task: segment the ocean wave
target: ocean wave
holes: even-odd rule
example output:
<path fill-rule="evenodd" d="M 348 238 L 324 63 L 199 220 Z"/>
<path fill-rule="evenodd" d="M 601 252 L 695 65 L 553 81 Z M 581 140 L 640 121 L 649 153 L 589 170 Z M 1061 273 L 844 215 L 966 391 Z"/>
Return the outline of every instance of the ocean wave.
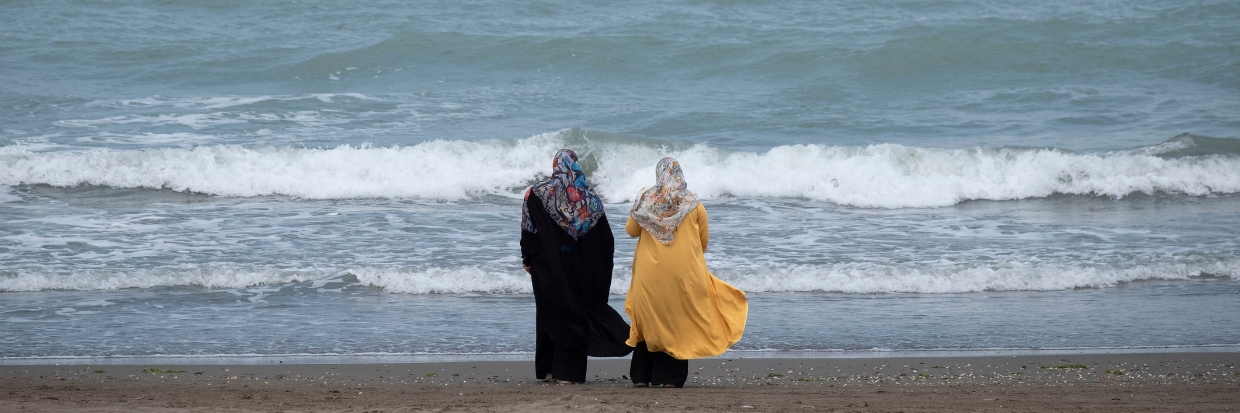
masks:
<path fill-rule="evenodd" d="M 270 285 L 277 285 L 318 280 L 331 277 L 335 273 L 316 270 L 284 270 L 264 268 L 231 268 L 221 265 L 208 267 L 186 267 L 113 270 L 84 269 L 73 271 L 50 271 L 32 270 L 0 272 L 0 292 L 38 291 L 55 290 L 85 291 L 184 286 L 191 286 L 221 289 L 234 289 Z"/>
<path fill-rule="evenodd" d="M 1103 288 L 1142 280 L 1187 280 L 1199 277 L 1240 279 L 1240 257 L 1208 262 L 1153 263 L 1120 267 L 1077 264 L 1038 264 L 1019 262 L 984 264 L 962 263 L 940 263 L 932 265 L 898 265 L 863 263 L 847 263 L 823 265 L 796 265 L 732 266 L 714 272 L 719 278 L 747 292 L 825 292 L 859 294 L 900 293 L 946 294 L 991 291 L 1052 291 L 1082 288 Z M 527 274 L 519 270 L 495 267 L 421 268 L 364 267 L 337 269 L 312 269 L 290 270 L 213 266 L 209 267 L 127 270 L 82 270 L 70 272 L 19 271 L 0 277 L 0 292 L 59 290 L 114 290 L 118 289 L 187 286 L 227 289 L 263 287 L 263 295 L 284 288 L 306 288 L 324 291 L 339 291 L 350 286 L 366 286 L 397 294 L 532 294 Z M 617 268 L 611 287 L 611 294 L 626 294 L 631 281 L 627 268 Z"/>
<path fill-rule="evenodd" d="M 1051 291 L 1084 288 L 1104 288 L 1135 281 L 1154 280 L 1184 280 L 1204 276 L 1240 278 L 1240 258 L 1207 263 L 1155 263 L 1122 267 L 1075 264 L 1040 264 L 1013 262 L 984 265 L 956 263 L 946 263 L 929 266 L 905 266 L 884 264 L 858 263 L 827 265 L 789 265 L 730 270 L 716 275 L 743 290 L 755 292 L 828 292 L 869 294 L 880 293 L 917 293 L 940 294 L 992 291 Z"/>
<path fill-rule="evenodd" d="M 21 201 L 21 197 L 13 193 L 10 187 L 5 185 L 0 185 L 0 203 L 16 202 Z"/>
<path fill-rule="evenodd" d="M 274 102 L 315 101 L 325 103 L 332 103 L 338 100 L 377 100 L 361 93 L 314 93 L 299 95 L 274 95 L 240 96 L 198 97 L 181 98 L 157 95 L 145 98 L 93 101 L 88 105 L 112 107 L 170 107 L 190 109 L 219 109 L 253 105 L 259 103 Z"/>
<path fill-rule="evenodd" d="M 1162 144 L 1133 150 L 1090 154 L 1051 149 L 1023 148 L 936 149 L 887 144 L 865 146 L 785 145 L 762 152 L 731 151 L 703 144 L 684 144 L 570 129 L 516 140 L 459 141 L 439 140 L 407 146 L 376 147 L 347 145 L 331 148 L 220 145 L 162 149 L 35 152 L 16 144 L 0 148 L 0 185 L 42 184 L 57 186 L 95 185 L 122 188 L 156 188 L 233 197 L 281 195 L 310 199 L 384 198 L 417 198 L 454 201 L 489 195 L 518 197 L 525 186 L 545 177 L 552 154 L 564 146 L 577 151 L 593 183 L 607 202 L 626 202 L 653 182 L 653 166 L 662 156 L 673 155 L 681 160 L 691 189 L 706 199 L 726 197 L 763 197 L 810 199 L 857 207 L 893 208 L 944 207 L 971 200 L 1014 200 L 1064 194 L 1114 197 L 1161 192 L 1194 196 L 1240 193 L 1240 140 L 1181 135 Z"/>

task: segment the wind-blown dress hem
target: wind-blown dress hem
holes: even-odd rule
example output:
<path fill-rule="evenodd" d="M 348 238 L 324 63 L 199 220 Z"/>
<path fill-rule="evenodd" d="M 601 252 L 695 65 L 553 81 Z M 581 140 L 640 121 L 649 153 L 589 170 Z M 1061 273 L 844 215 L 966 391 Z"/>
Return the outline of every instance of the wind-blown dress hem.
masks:
<path fill-rule="evenodd" d="M 633 347 L 644 341 L 649 351 L 666 353 L 677 359 L 686 360 L 720 355 L 741 339 L 746 322 L 748 306 L 744 292 L 717 278 L 707 270 L 704 253 L 710 239 L 706 208 L 699 203 L 692 211 L 686 214 L 674 232 L 674 241 L 665 245 L 653 236 L 631 217 L 626 224 L 626 232 L 633 237 L 640 237 L 633 259 L 633 276 L 624 308 L 632 322 L 626 345 Z"/>

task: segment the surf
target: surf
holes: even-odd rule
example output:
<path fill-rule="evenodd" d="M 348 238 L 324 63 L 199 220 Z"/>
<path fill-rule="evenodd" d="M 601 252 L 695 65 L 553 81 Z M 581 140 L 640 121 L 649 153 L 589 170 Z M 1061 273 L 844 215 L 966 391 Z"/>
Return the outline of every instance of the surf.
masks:
<path fill-rule="evenodd" d="M 164 189 L 226 197 L 285 196 L 303 199 L 420 199 L 458 201 L 494 196 L 517 198 L 528 185 L 546 177 L 551 154 L 564 147 L 576 149 L 593 184 L 608 203 L 630 202 L 635 194 L 653 182 L 652 167 L 662 156 L 676 156 L 684 166 L 691 189 L 704 198 L 789 198 L 814 200 L 861 208 L 935 208 L 976 200 L 1008 201 L 1061 195 L 1084 195 L 1111 198 L 1160 193 L 1197 197 L 1240 193 L 1240 140 L 1183 134 L 1158 145 L 1101 153 L 1079 153 L 1053 148 L 934 148 L 889 144 L 834 146 L 809 143 L 777 146 L 761 152 L 730 150 L 705 144 L 689 144 L 575 129 L 568 129 L 519 139 L 497 140 L 435 140 L 404 146 L 342 145 L 325 149 L 267 145 L 205 145 L 188 148 L 163 148 L 130 150 L 34 151 L 15 144 L 0 148 L 0 185 L 93 186 Z"/>

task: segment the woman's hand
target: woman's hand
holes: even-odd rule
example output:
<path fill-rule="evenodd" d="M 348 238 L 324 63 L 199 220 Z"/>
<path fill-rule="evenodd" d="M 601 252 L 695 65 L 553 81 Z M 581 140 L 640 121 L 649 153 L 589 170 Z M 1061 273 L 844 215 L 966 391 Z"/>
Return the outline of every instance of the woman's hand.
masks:
<path fill-rule="evenodd" d="M 532 275 L 530 272 L 531 267 L 529 265 L 525 264 L 523 264 L 523 267 L 527 274 L 531 274 Z"/>

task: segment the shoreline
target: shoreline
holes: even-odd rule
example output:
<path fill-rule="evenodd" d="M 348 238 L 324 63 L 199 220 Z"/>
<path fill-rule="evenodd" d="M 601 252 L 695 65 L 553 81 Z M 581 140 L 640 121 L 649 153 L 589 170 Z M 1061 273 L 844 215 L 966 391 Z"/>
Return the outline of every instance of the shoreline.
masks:
<path fill-rule="evenodd" d="M 256 411 L 288 410 L 293 411 L 652 411 L 675 410 L 798 411 L 830 409 L 852 411 L 951 411 L 989 409 L 1024 411 L 1125 411 L 1172 408 L 1205 411 L 1236 411 L 1240 406 L 1240 352 L 1076 354 L 997 356 L 843 358 L 714 358 L 690 361 L 690 380 L 683 389 L 633 389 L 627 379 L 628 359 L 590 359 L 587 385 L 556 385 L 535 380 L 531 361 L 475 361 L 369 364 L 132 364 L 0 365 L 0 411 L 129 411 L 133 410 Z"/>
<path fill-rule="evenodd" d="M 196 365 L 339 364 L 405 364 L 463 362 L 534 361 L 534 352 L 524 353 L 454 353 L 432 354 L 358 354 L 186 355 L 43 357 L 22 357 L 0 358 L 0 367 L 30 365 L 135 365 L 144 364 Z M 1172 353 L 1189 354 L 1240 353 L 1240 345 L 1209 345 L 1203 346 L 1161 347 L 1014 349 L 968 349 L 873 351 L 847 350 L 788 350 L 731 350 L 719 356 L 698 360 L 708 360 L 726 358 L 741 359 L 873 359 L 960 357 L 988 357 L 1058 355 L 1167 354 Z M 590 357 L 591 361 L 616 359 Z M 630 359 L 627 355 L 618 359 Z"/>

